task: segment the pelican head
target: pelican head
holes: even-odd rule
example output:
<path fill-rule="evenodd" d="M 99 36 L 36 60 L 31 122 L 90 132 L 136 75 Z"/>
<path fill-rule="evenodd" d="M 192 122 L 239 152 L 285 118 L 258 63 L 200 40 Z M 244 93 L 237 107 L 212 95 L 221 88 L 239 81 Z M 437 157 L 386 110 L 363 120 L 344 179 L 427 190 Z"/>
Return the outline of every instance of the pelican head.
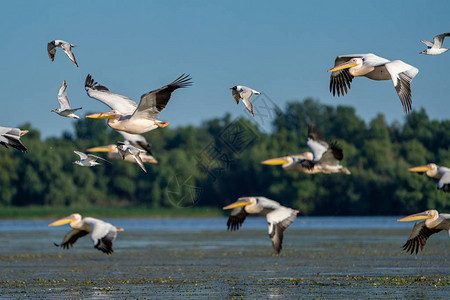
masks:
<path fill-rule="evenodd" d="M 363 64 L 363 62 L 362 58 L 353 58 L 348 61 L 333 68 L 327 71 L 330 72 L 335 72 L 340 70 L 354 67 L 359 66 Z"/>
<path fill-rule="evenodd" d="M 22 136 L 28 133 L 30 131 L 28 130 L 23 130 L 20 132 L 20 136 Z"/>
<path fill-rule="evenodd" d="M 223 210 L 236 208 L 237 207 L 245 206 L 253 204 L 256 202 L 255 198 L 251 197 L 242 197 L 244 198 L 239 198 L 238 201 L 235 202 L 227 206 L 223 207 Z"/>
<path fill-rule="evenodd" d="M 70 223 L 79 221 L 80 219 L 81 221 L 81 215 L 77 213 L 74 213 L 67 217 L 57 220 L 53 222 L 48 225 L 49 227 L 54 226 L 59 226 Z"/>
<path fill-rule="evenodd" d="M 261 164 L 270 165 L 283 165 L 292 163 L 295 159 L 303 159 L 312 160 L 314 155 L 310 152 L 306 152 L 300 154 L 292 155 L 276 158 L 266 160 L 261 162 Z"/>
<path fill-rule="evenodd" d="M 433 163 L 429 163 L 429 164 L 421 166 L 413 167 L 408 169 L 408 171 L 420 173 L 424 173 L 428 171 L 437 169 L 437 165 Z"/>
<path fill-rule="evenodd" d="M 106 119 L 120 119 L 120 118 L 122 115 L 123 114 L 116 110 L 112 110 L 108 112 L 97 113 L 91 114 L 84 116 L 87 118 Z"/>
<path fill-rule="evenodd" d="M 86 151 L 91 152 L 117 152 L 116 145 L 110 144 L 111 145 L 101 146 L 95 147 L 86 149 Z"/>
<path fill-rule="evenodd" d="M 439 215 L 437 210 L 428 210 L 423 212 L 411 215 L 408 216 L 397 220 L 398 221 L 403 222 L 421 220 L 428 219 L 432 219 L 437 217 Z"/>

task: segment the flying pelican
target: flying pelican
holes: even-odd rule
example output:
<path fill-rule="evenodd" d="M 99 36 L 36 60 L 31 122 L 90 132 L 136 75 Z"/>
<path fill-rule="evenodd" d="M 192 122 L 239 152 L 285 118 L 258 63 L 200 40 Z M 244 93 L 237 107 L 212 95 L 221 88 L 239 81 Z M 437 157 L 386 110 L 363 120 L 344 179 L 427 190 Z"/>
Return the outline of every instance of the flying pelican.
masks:
<path fill-rule="evenodd" d="M 108 162 L 108 161 L 102 158 L 91 154 L 87 154 L 77 151 L 72 151 L 76 154 L 80 156 L 80 159 L 72 163 L 75 164 L 82 166 L 90 167 L 98 165 L 102 165 L 95 160 L 99 159 Z"/>
<path fill-rule="evenodd" d="M 122 228 L 116 227 L 111 224 L 95 218 L 88 217 L 84 218 L 78 213 L 74 213 L 67 217 L 58 220 L 48 225 L 49 226 L 60 226 L 68 223 L 73 230 L 66 234 L 60 245 L 55 243 L 56 246 L 68 249 L 80 238 L 90 233 L 95 248 L 109 255 L 113 254 L 112 244 L 117 235 L 117 231 L 125 231 Z"/>
<path fill-rule="evenodd" d="M 227 222 L 228 230 L 236 231 L 240 228 L 248 214 L 256 214 L 265 215 L 268 223 L 268 229 L 269 237 L 271 238 L 273 247 L 277 255 L 279 254 L 282 248 L 283 234 L 285 230 L 295 219 L 299 211 L 282 206 L 277 202 L 264 197 L 241 197 L 235 202 L 227 206 L 223 207 L 224 210 L 229 209 L 233 209 Z"/>
<path fill-rule="evenodd" d="M 429 163 L 429 164 L 423 166 L 419 166 L 408 169 L 408 171 L 421 173 L 425 173 L 428 176 L 432 178 L 440 179 L 438 183 L 438 189 L 440 189 L 444 191 L 445 192 L 450 193 L 450 168 L 439 166 L 433 163 Z"/>
<path fill-rule="evenodd" d="M 418 69 L 399 60 L 390 61 L 370 53 L 368 54 L 355 54 L 338 56 L 335 60 L 335 67 L 327 71 L 332 72 L 330 82 L 330 92 L 333 92 L 334 97 L 336 93 L 343 96 L 347 93 L 347 86 L 350 90 L 353 77 L 364 76 L 373 80 L 392 80 L 401 102 L 405 113 L 409 112 L 412 106 L 410 85 L 412 80 L 418 73 Z"/>
<path fill-rule="evenodd" d="M 247 109 L 254 118 L 253 106 L 250 100 L 253 95 L 254 94 L 258 95 L 261 93 L 257 91 L 247 87 L 238 85 L 231 88 L 229 89 L 232 90 L 232 95 L 237 104 L 239 104 L 239 100 L 242 99 L 242 101 Z"/>
<path fill-rule="evenodd" d="M 66 81 L 64 80 L 59 90 L 57 98 L 60 105 L 60 108 L 55 109 L 51 111 L 56 113 L 60 115 L 60 116 L 77 119 L 81 118 L 73 113 L 76 111 L 82 109 L 80 106 L 80 108 L 72 109 L 70 107 L 70 103 L 68 99 L 67 93 L 65 91 L 67 87 Z"/>
<path fill-rule="evenodd" d="M 113 109 L 109 112 L 99 113 L 87 115 L 86 117 L 91 118 L 108 119 L 108 125 L 115 130 L 122 131 L 133 134 L 141 134 L 150 131 L 159 127 L 165 127 L 170 123 L 157 120 L 158 115 L 166 106 L 170 99 L 172 92 L 179 88 L 185 88 L 192 84 L 190 76 L 183 74 L 171 83 L 159 89 L 150 92 L 141 96 L 139 106 L 129 98 L 111 92 L 105 87 L 100 85 L 92 79 L 91 75 L 88 75 L 85 82 L 85 87 L 87 94 L 91 97 L 104 103 Z"/>
<path fill-rule="evenodd" d="M 144 136 L 137 134 L 132 134 L 122 131 L 118 131 L 124 138 L 126 142 L 134 146 L 142 149 L 147 151 L 152 157 L 154 155 L 151 151 L 151 149 L 152 145 L 148 142 Z"/>
<path fill-rule="evenodd" d="M 78 67 L 74 54 L 72 52 L 72 48 L 77 46 L 61 40 L 56 40 L 49 42 L 47 46 L 48 55 L 53 63 L 56 52 L 56 47 L 58 47 L 62 48 L 71 61 Z"/>
<path fill-rule="evenodd" d="M 86 151 L 91 152 L 107 152 L 107 158 L 113 160 L 124 160 L 125 162 L 136 163 L 137 163 L 133 156 L 127 155 L 126 155 L 124 159 L 122 157 L 117 148 L 117 145 L 113 144 L 110 144 L 110 145 L 94 147 L 92 148 L 86 149 Z M 144 163 L 148 163 L 157 164 L 158 162 L 152 155 L 148 155 L 148 154 L 143 153 L 139 156 Z"/>
<path fill-rule="evenodd" d="M 340 172 L 348 175 L 352 173 L 346 168 L 338 163 L 344 158 L 342 148 L 339 147 L 336 142 L 327 143 L 324 139 L 320 131 L 314 125 L 308 125 L 308 133 L 307 144 L 313 153 L 309 152 L 266 160 L 261 162 L 262 164 L 271 165 L 277 165 L 282 164 L 283 169 L 296 171 L 302 173 L 310 174 L 321 173 L 327 174 Z"/>
<path fill-rule="evenodd" d="M 135 147 L 127 143 L 122 142 L 118 142 L 117 144 L 117 148 L 120 155 L 121 155 L 122 159 L 125 159 L 126 156 L 131 155 L 135 160 L 142 170 L 147 173 L 146 169 L 140 156 L 143 153 L 145 153 L 145 151 L 141 149 Z"/>
<path fill-rule="evenodd" d="M 447 230 L 450 236 L 450 214 L 439 214 L 437 210 L 428 210 L 424 212 L 411 215 L 397 220 L 402 222 L 406 221 L 425 220 L 416 223 L 413 228 L 412 232 L 406 243 L 404 245 L 402 249 L 413 254 L 414 252 L 417 254 L 419 250 L 423 250 L 427 240 L 431 235 L 438 232 L 442 230 Z"/>
<path fill-rule="evenodd" d="M 433 42 L 431 42 L 426 40 L 422 40 L 420 41 L 429 47 L 425 50 L 419 53 L 420 54 L 433 55 L 438 55 L 443 53 L 449 50 L 450 49 L 443 48 L 442 45 L 445 38 L 445 37 L 450 36 L 450 33 L 445 33 L 434 36 Z"/>
<path fill-rule="evenodd" d="M 0 144 L 6 147 L 6 149 L 8 145 L 14 148 L 23 152 L 27 152 L 27 148 L 21 143 L 20 138 L 22 136 L 29 132 L 28 130 L 22 130 L 18 128 L 17 128 L 0 127 Z"/>

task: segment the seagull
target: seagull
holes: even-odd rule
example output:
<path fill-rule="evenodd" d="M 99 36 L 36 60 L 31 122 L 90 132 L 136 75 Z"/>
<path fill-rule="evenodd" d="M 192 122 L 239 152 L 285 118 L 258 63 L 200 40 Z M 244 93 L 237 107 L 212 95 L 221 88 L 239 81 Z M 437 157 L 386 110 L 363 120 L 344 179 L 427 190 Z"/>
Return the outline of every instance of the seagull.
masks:
<path fill-rule="evenodd" d="M 72 151 L 76 154 L 80 156 L 80 159 L 72 163 L 75 164 L 82 166 L 90 167 L 98 165 L 102 165 L 99 163 L 95 161 L 98 159 L 108 162 L 110 162 L 100 157 L 90 154 L 86 154 L 82 152 L 76 151 Z"/>
<path fill-rule="evenodd" d="M 443 48 L 442 45 L 445 38 L 445 37 L 450 36 L 450 33 L 445 33 L 434 36 L 433 42 L 431 42 L 426 40 L 422 40 L 420 41 L 429 47 L 425 50 L 419 53 L 420 54 L 433 55 L 438 55 L 443 53 L 449 50 L 450 49 Z"/>
<path fill-rule="evenodd" d="M 137 134 L 132 134 L 122 131 L 118 131 L 124 138 L 126 143 L 128 143 L 132 145 L 133 146 L 140 148 L 144 150 L 152 156 L 154 155 L 151 151 L 151 149 L 152 145 L 148 142 L 144 136 Z"/>
<path fill-rule="evenodd" d="M 122 228 L 116 227 L 111 224 L 95 218 L 88 217 L 82 218 L 81 214 L 75 213 L 67 217 L 58 220 L 48 225 L 49 227 L 56 226 L 60 226 L 69 223 L 72 230 L 64 236 L 62 243 L 59 245 L 55 243 L 55 246 L 67 249 L 71 248 L 78 239 L 90 233 L 95 248 L 110 256 L 113 253 L 112 244 L 116 237 L 118 231 L 125 231 Z"/>
<path fill-rule="evenodd" d="M 107 152 L 107 158 L 111 160 L 124 160 L 125 162 L 136 163 L 138 163 L 137 162 L 132 155 L 126 155 L 124 159 L 123 159 L 121 154 L 119 152 L 116 144 L 110 144 L 110 145 L 94 147 L 92 148 L 86 149 L 86 151 L 91 152 Z M 153 156 L 145 153 L 143 153 L 139 155 L 139 156 L 144 163 L 148 163 L 157 164 L 158 162 Z"/>
<path fill-rule="evenodd" d="M 258 95 L 261 93 L 257 91 L 247 87 L 238 85 L 231 88 L 233 97 L 236 102 L 236 104 L 239 104 L 239 100 L 242 99 L 242 101 L 249 112 L 254 118 L 253 106 L 250 100 L 253 95 L 254 94 Z"/>
<path fill-rule="evenodd" d="M 347 94 L 347 88 L 350 89 L 353 78 L 359 76 L 364 76 L 373 80 L 392 80 L 393 83 L 402 104 L 404 113 L 408 113 L 412 109 L 411 90 L 411 82 L 420 70 L 399 60 L 390 61 L 370 53 L 368 54 L 354 54 L 338 56 L 335 60 L 335 67 L 327 71 L 332 72 L 330 80 L 330 90 L 334 97 L 337 91 L 338 96 Z"/>
<path fill-rule="evenodd" d="M 133 134 L 141 134 L 155 129 L 159 127 L 165 127 L 170 123 L 157 120 L 158 115 L 166 106 L 170 99 L 172 92 L 179 88 L 185 88 L 192 84 L 190 76 L 184 74 L 179 77 L 169 84 L 146 94 L 142 95 L 138 106 L 134 101 L 127 97 L 110 92 L 108 88 L 100 85 L 92 79 L 91 75 L 87 75 L 85 86 L 86 91 L 89 97 L 93 98 L 109 106 L 112 110 L 107 112 L 92 114 L 85 116 L 88 118 L 109 119 L 107 124 L 112 128 L 119 131 L 123 131 Z"/>
<path fill-rule="evenodd" d="M 135 147 L 129 144 L 122 142 L 118 142 L 117 144 L 117 148 L 123 160 L 129 153 L 134 158 L 143 171 L 147 173 L 146 169 L 140 156 L 141 152 L 145 154 L 146 151 L 143 150 Z"/>
<path fill-rule="evenodd" d="M 76 111 L 82 109 L 80 106 L 80 108 L 72 109 L 70 107 L 70 103 L 68 99 L 67 95 L 65 91 L 67 87 L 66 81 L 64 80 L 59 90 L 58 95 L 58 101 L 60 104 L 60 108 L 55 109 L 51 111 L 56 113 L 60 115 L 60 116 L 77 119 L 81 118 L 73 113 Z"/>
<path fill-rule="evenodd" d="M 242 225 L 248 214 L 256 214 L 265 215 L 269 226 L 268 229 L 269 236 L 272 241 L 272 245 L 276 254 L 278 255 L 282 249 L 283 235 L 287 227 L 293 223 L 299 211 L 282 206 L 277 202 L 264 197 L 241 197 L 235 202 L 227 206 L 223 207 L 223 210 L 229 209 L 233 209 L 227 222 L 228 230 L 237 231 Z"/>
<path fill-rule="evenodd" d="M 30 131 L 26 130 L 22 130 L 18 128 L 17 128 L 0 127 L 0 144 L 6 147 L 9 146 L 26 153 L 27 152 L 27 148 L 21 143 L 20 138 L 22 136 L 28 133 Z"/>
<path fill-rule="evenodd" d="M 55 40 L 50 42 L 49 41 L 47 48 L 48 54 L 51 61 L 54 61 L 54 59 L 56 52 L 56 47 L 58 47 L 62 48 L 71 61 L 78 67 L 74 54 L 72 52 L 72 48 L 76 46 L 62 40 Z"/>

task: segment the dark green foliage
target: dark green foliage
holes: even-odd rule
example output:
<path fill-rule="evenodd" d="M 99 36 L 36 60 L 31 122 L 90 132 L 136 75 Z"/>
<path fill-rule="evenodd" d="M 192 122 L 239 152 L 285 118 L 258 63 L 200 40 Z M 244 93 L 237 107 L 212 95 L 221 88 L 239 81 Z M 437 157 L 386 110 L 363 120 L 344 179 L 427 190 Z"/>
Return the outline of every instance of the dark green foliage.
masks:
<path fill-rule="evenodd" d="M 23 206 L 34 205 L 79 207 L 95 205 L 124 206 L 134 205 L 155 208 L 206 206 L 222 207 L 242 196 L 261 195 L 298 209 L 304 214 L 341 215 L 355 215 L 406 214 L 434 208 L 448 213 L 450 195 L 436 189 L 437 180 L 406 171 L 409 167 L 434 162 L 439 165 L 450 166 L 450 121 L 430 120 L 424 110 L 410 113 L 403 124 L 387 124 L 383 115 L 379 115 L 367 124 L 356 115 L 353 108 L 341 106 L 336 108 L 308 99 L 303 102 L 290 102 L 285 111 L 272 118 L 273 131 L 269 134 L 258 129 L 258 119 L 231 119 L 230 115 L 208 121 L 197 127 L 166 128 L 155 130 L 144 135 L 152 143 L 155 156 L 159 164 L 147 166 L 148 174 L 143 173 L 137 165 L 118 161 L 91 168 L 84 168 L 71 163 L 78 158 L 72 151 L 102 145 L 113 144 L 122 139 L 121 135 L 107 127 L 105 123 L 98 120 L 82 119 L 75 124 L 75 134 L 64 133 L 61 138 L 49 138 L 42 142 L 40 133 L 27 124 L 20 127 L 31 131 L 21 139 L 30 151 L 26 154 L 10 149 L 0 149 L 0 206 Z M 322 174 L 308 175 L 285 171 L 278 166 L 261 165 L 261 160 L 308 151 L 306 140 L 308 124 L 315 124 L 327 140 L 336 140 L 344 151 L 343 165 L 351 169 L 352 175 L 337 174 L 327 175 Z"/>

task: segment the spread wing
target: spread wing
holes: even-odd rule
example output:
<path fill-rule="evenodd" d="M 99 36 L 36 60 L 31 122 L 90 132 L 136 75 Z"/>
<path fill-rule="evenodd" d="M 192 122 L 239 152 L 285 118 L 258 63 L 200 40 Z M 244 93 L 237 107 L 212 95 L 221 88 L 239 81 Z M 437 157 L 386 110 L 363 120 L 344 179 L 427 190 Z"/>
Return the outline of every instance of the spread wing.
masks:
<path fill-rule="evenodd" d="M 74 153 L 80 156 L 80 159 L 87 159 L 88 157 L 88 155 L 82 152 L 77 151 L 73 151 Z"/>
<path fill-rule="evenodd" d="M 442 48 L 443 42 L 445 38 L 445 37 L 450 36 L 450 33 L 442 33 L 444 34 L 440 34 L 434 37 L 434 47 L 437 48 Z M 430 47 L 433 47 L 433 43 L 432 46 Z"/>
<path fill-rule="evenodd" d="M 338 96 L 346 94 L 351 87 L 351 82 L 354 77 L 350 74 L 348 69 L 344 69 L 337 71 L 331 73 L 330 82 L 330 92 L 332 92 L 334 97 L 337 92 Z M 336 57 L 335 62 L 335 66 L 337 66 L 348 61 L 352 58 L 356 58 L 357 57 L 362 58 L 367 54 L 351 54 L 349 55 L 343 55 Z"/>
<path fill-rule="evenodd" d="M 240 95 L 238 91 L 234 89 L 232 89 L 232 94 L 234 101 L 235 99 L 236 104 L 239 104 L 240 99 Z"/>
<path fill-rule="evenodd" d="M 96 161 L 98 159 L 102 160 L 106 162 L 110 163 L 109 161 L 98 156 L 91 154 L 87 154 L 87 160 L 90 161 Z"/>
<path fill-rule="evenodd" d="M 429 47 L 430 47 L 430 48 L 434 46 L 435 45 L 431 42 L 426 40 L 421 40 L 422 44 L 423 43 Z"/>
<path fill-rule="evenodd" d="M 320 131 L 313 125 L 309 125 L 308 128 L 308 137 L 307 144 L 309 148 L 310 148 L 314 155 L 314 160 L 316 161 L 320 160 L 323 154 L 328 150 L 329 146 L 327 142 L 324 139 Z"/>
<path fill-rule="evenodd" d="M 20 129 L 16 128 L 11 128 L 1 135 L 5 140 L 6 138 L 6 142 L 0 141 L 0 143 L 4 144 L 5 146 L 9 145 L 18 150 L 26 153 L 27 152 L 27 148 L 21 143 L 20 138 Z"/>
<path fill-rule="evenodd" d="M 442 230 L 443 229 L 430 229 L 425 226 L 425 221 L 421 221 L 416 223 L 410 236 L 407 241 L 403 246 L 403 250 L 404 250 L 411 253 L 412 255 L 415 251 L 415 254 L 417 254 L 419 250 L 419 247 L 421 251 L 425 245 L 428 238 L 433 234 L 438 232 Z"/>
<path fill-rule="evenodd" d="M 271 237 L 273 247 L 276 253 L 279 254 L 282 248 L 283 236 L 284 232 L 288 226 L 292 224 L 296 217 L 298 211 L 285 207 L 281 206 L 266 215 L 269 226 L 268 231 L 270 239 Z"/>
<path fill-rule="evenodd" d="M 116 110 L 124 114 L 133 114 L 137 107 L 137 105 L 134 101 L 127 97 L 117 94 L 110 92 L 108 88 L 99 84 L 93 80 L 93 78 L 88 74 L 85 81 L 85 89 L 89 97 L 93 98 L 105 104 L 111 108 L 111 109 Z"/>
<path fill-rule="evenodd" d="M 88 231 L 80 230 L 73 229 L 64 236 L 63 240 L 60 245 L 59 245 L 55 243 L 55 246 L 61 247 L 65 249 L 69 249 L 69 247 L 72 248 L 74 243 L 80 238 L 88 234 L 89 233 Z"/>
<path fill-rule="evenodd" d="M 411 93 L 411 89 L 410 85 L 412 80 L 417 74 L 419 71 L 418 69 L 399 60 L 396 60 L 385 64 L 386 69 L 390 73 L 392 81 L 394 85 L 399 97 L 402 104 L 403 108 L 405 114 L 411 110 L 412 106 Z"/>
<path fill-rule="evenodd" d="M 70 108 L 70 103 L 68 99 L 67 93 L 65 91 L 67 87 L 66 81 L 64 80 L 59 90 L 57 98 L 58 98 L 58 103 L 59 101 L 61 110 L 71 109 Z"/>
<path fill-rule="evenodd" d="M 147 173 L 146 169 L 140 156 L 140 153 L 135 153 L 135 154 L 130 152 L 133 157 L 136 161 L 139 166 L 140 166 L 143 171 Z"/>
<path fill-rule="evenodd" d="M 47 49 L 49 57 L 52 60 L 50 61 L 54 61 L 54 58 L 56 53 L 56 49 L 55 42 L 53 41 L 51 42 L 49 42 L 47 46 Z"/>
<path fill-rule="evenodd" d="M 61 47 L 72 62 L 78 67 L 78 65 L 76 61 L 75 57 L 72 51 L 72 45 L 68 43 L 63 43 L 62 42 Z"/>
<path fill-rule="evenodd" d="M 250 100 L 253 94 L 252 90 L 250 89 L 244 89 L 240 94 L 242 101 L 247 109 L 254 118 L 253 106 Z"/>
<path fill-rule="evenodd" d="M 115 239 L 117 235 L 117 231 L 115 227 L 110 224 L 97 219 L 91 218 L 85 218 L 84 221 L 92 225 L 92 232 L 91 237 L 94 243 L 94 247 L 103 252 L 109 255 L 113 253 L 112 244 Z"/>
<path fill-rule="evenodd" d="M 189 86 L 192 84 L 191 77 L 188 75 L 183 74 L 171 83 L 159 89 L 150 92 L 141 96 L 141 99 L 139 105 L 131 118 L 146 119 L 156 119 L 158 115 L 166 106 L 170 99 L 172 92 L 179 88 L 184 88 Z"/>
<path fill-rule="evenodd" d="M 330 143 L 329 144 L 329 148 L 323 154 L 320 160 L 321 165 L 322 164 L 329 165 L 338 165 L 341 160 L 344 158 L 342 148 L 336 143 L 338 142 L 332 142 Z"/>
<path fill-rule="evenodd" d="M 246 218 L 248 214 L 245 210 L 244 207 L 235 207 L 237 208 L 233 208 L 228 219 L 227 224 L 227 229 L 231 231 L 237 231 L 242 225 Z"/>
<path fill-rule="evenodd" d="M 125 141 L 129 142 L 133 146 L 141 148 L 145 150 L 151 155 L 153 155 L 151 151 L 151 149 L 152 145 L 148 142 L 144 136 L 137 134 L 131 134 L 123 131 L 119 131 L 120 134 L 124 137 Z"/>

